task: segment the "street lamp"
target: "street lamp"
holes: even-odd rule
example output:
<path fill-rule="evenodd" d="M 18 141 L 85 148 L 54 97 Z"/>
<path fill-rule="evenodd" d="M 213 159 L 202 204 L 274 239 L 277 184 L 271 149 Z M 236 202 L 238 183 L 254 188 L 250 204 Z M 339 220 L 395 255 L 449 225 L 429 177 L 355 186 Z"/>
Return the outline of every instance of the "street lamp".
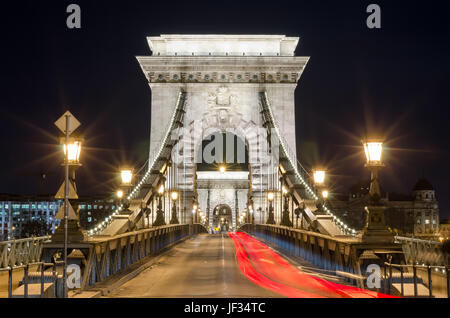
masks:
<path fill-rule="evenodd" d="M 324 211 L 323 207 L 324 201 L 328 196 L 328 191 L 324 189 L 326 176 L 326 172 L 325 170 L 320 168 L 316 168 L 313 172 L 314 185 L 315 187 L 316 193 L 318 193 L 318 197 L 316 205 L 317 209 L 316 212 L 319 213 L 324 213 Z"/>
<path fill-rule="evenodd" d="M 162 197 L 164 194 L 165 189 L 163 184 L 162 182 L 157 191 L 158 197 L 158 204 L 157 209 L 156 218 L 153 224 L 153 226 L 161 226 L 165 225 L 164 215 L 164 211 L 162 209 Z"/>
<path fill-rule="evenodd" d="M 253 212 L 254 214 L 252 200 L 250 200 L 250 202 L 248 206 L 248 223 L 253 223 Z"/>
<path fill-rule="evenodd" d="M 170 221 L 170 224 L 178 224 L 179 222 L 177 217 L 177 213 L 176 202 L 178 198 L 178 192 L 176 191 L 172 191 L 171 196 L 173 202 L 172 211 L 172 217 Z"/>
<path fill-rule="evenodd" d="M 225 173 L 226 169 L 227 168 L 223 165 L 220 165 L 219 168 L 220 173 Z"/>
<path fill-rule="evenodd" d="M 119 200 L 122 199 L 124 194 L 122 190 L 118 190 L 116 193 L 116 195 Z"/>
<path fill-rule="evenodd" d="M 269 202 L 269 208 L 268 219 L 266 223 L 269 224 L 275 224 L 274 214 L 273 207 L 272 203 L 274 199 L 274 193 L 273 191 L 269 191 L 267 195 L 267 198 Z"/>
<path fill-rule="evenodd" d="M 281 225 L 290 227 L 293 225 L 289 217 L 289 198 L 288 193 L 289 195 L 289 190 L 283 184 L 282 189 L 282 194 L 284 198 L 283 210 L 281 222 L 280 226 Z"/>
<path fill-rule="evenodd" d="M 122 185 L 125 186 L 131 186 L 133 175 L 133 173 L 132 169 L 126 168 L 122 168 L 120 172 L 121 173 L 121 177 Z"/>
<path fill-rule="evenodd" d="M 317 185 L 323 185 L 325 181 L 325 177 L 326 173 L 325 170 L 315 170 L 313 171 L 314 183 Z"/>
<path fill-rule="evenodd" d="M 63 243 L 64 266 L 63 267 L 63 297 L 67 298 L 67 263 L 68 247 L 69 243 L 74 244 L 84 241 L 84 236 L 79 226 L 79 218 L 77 214 L 70 204 L 70 199 L 79 199 L 76 192 L 75 175 L 76 169 L 81 166 L 79 161 L 83 139 L 72 134 L 81 124 L 69 111 L 67 111 L 54 123 L 63 134 L 63 137 L 60 137 L 60 144 L 63 145 L 64 161 L 62 165 L 64 167 L 65 175 L 64 182 L 55 196 L 55 199 L 64 199 L 64 202 L 56 216 L 57 219 L 64 220 L 64 227 L 57 229 L 52 237 L 52 243 L 60 244 Z M 42 253 L 49 253 L 47 251 Z"/>
<path fill-rule="evenodd" d="M 394 235 L 387 229 L 385 221 L 385 212 L 386 208 L 380 201 L 381 197 L 381 193 L 378 178 L 378 172 L 380 168 L 384 166 L 382 161 L 383 141 L 379 139 L 367 139 L 362 141 L 366 157 L 366 162 L 365 166 L 371 171 L 371 177 L 369 193 L 369 206 L 365 207 L 366 213 L 366 224 L 363 230 L 363 239 L 366 241 L 386 241 L 393 242 Z"/>
<path fill-rule="evenodd" d="M 384 166 L 382 160 L 383 142 L 379 139 L 368 139 L 363 141 L 362 140 L 366 157 L 366 162 L 365 166 L 371 171 L 371 175 L 370 188 L 369 192 L 372 203 L 377 203 L 381 197 L 380 187 L 378 180 L 378 172 L 380 168 Z"/>
<path fill-rule="evenodd" d="M 196 214 L 198 207 L 196 203 L 193 204 L 192 215 L 192 224 L 194 224 L 196 220 L 195 221 L 196 215 Z"/>
<path fill-rule="evenodd" d="M 63 144 L 63 149 L 64 155 L 69 165 L 80 165 L 79 160 L 81 151 L 82 139 L 83 138 L 77 137 L 69 137 L 68 141 L 66 143 L 66 139 L 65 137 L 61 137 L 60 139 L 60 143 Z"/>

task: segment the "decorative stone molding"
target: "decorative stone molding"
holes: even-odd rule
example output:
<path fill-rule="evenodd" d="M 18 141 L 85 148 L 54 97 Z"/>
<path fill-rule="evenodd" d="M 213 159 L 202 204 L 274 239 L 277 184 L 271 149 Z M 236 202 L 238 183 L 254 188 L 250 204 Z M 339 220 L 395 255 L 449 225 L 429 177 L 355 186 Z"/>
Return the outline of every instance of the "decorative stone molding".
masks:
<path fill-rule="evenodd" d="M 146 57 L 137 57 L 143 71 L 147 79 L 151 83 L 276 83 L 289 84 L 296 83 L 300 77 L 309 59 L 308 57 L 239 57 L 158 57 L 148 56 Z"/>

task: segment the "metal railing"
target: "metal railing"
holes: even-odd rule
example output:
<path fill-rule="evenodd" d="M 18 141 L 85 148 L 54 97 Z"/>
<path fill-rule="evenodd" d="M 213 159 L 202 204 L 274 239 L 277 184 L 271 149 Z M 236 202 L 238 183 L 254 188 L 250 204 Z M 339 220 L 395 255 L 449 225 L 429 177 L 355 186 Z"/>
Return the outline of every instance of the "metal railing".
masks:
<path fill-rule="evenodd" d="M 16 267 L 39 261 L 41 256 L 44 243 L 50 240 L 51 236 L 45 236 L 41 237 L 36 237 L 14 240 L 4 241 L 0 242 L 0 268 Z"/>
<path fill-rule="evenodd" d="M 402 248 L 405 255 L 406 261 L 407 264 L 424 265 L 426 264 L 431 265 L 449 265 L 448 260 L 448 256 L 445 255 L 442 250 L 442 243 L 437 241 L 433 241 L 414 238 L 398 236 L 395 236 L 395 241 L 402 244 Z"/>
<path fill-rule="evenodd" d="M 193 234 L 206 232 L 205 228 L 199 224 L 185 224 L 181 225 L 169 225 L 131 232 L 104 239 L 98 239 L 90 244 L 88 259 L 82 275 L 81 291 L 116 274 L 141 260 L 147 256 L 156 254 L 175 243 Z"/>
<path fill-rule="evenodd" d="M 37 276 L 33 274 L 33 278 L 35 278 L 39 281 L 40 287 L 40 298 L 43 298 L 45 293 L 45 284 L 46 278 L 50 277 L 52 284 L 53 291 L 52 296 L 56 298 L 57 292 L 57 283 L 58 277 L 57 268 L 57 264 L 64 264 L 64 262 L 58 261 L 53 263 L 37 262 L 29 263 L 22 265 L 0 269 L 0 272 L 8 271 L 8 299 L 13 297 L 13 275 L 14 271 L 19 271 L 23 268 L 23 277 L 22 284 L 24 287 L 24 291 L 23 298 L 29 298 L 30 271 L 30 266 L 37 265 L 40 269 Z M 51 267 L 53 271 L 49 272 L 45 272 L 46 268 Z M 16 297 L 20 297 L 20 295 L 14 295 Z M 45 275 L 46 273 L 50 273 L 50 275 Z"/>
<path fill-rule="evenodd" d="M 361 244 L 359 239 L 351 237 L 334 237 L 314 232 L 276 225 L 260 224 L 245 224 L 239 228 L 240 230 L 263 240 L 269 244 L 276 246 L 290 255 L 301 258 L 322 269 L 335 272 L 344 272 L 354 274 L 353 276 L 347 276 L 346 280 L 350 283 L 362 288 L 363 286 L 363 278 L 361 274 L 361 267 L 358 258 L 358 249 Z"/>
<path fill-rule="evenodd" d="M 450 268 L 446 266 L 424 265 L 414 265 L 393 264 L 385 262 L 384 264 L 383 283 L 382 289 L 384 293 L 397 295 L 398 294 L 403 297 L 427 297 L 432 298 L 436 297 L 443 298 L 449 298 L 450 292 Z M 410 287 L 408 289 L 412 289 L 412 293 L 408 290 L 407 292 L 405 287 Z M 419 286 L 422 286 L 421 291 L 419 291 Z"/>

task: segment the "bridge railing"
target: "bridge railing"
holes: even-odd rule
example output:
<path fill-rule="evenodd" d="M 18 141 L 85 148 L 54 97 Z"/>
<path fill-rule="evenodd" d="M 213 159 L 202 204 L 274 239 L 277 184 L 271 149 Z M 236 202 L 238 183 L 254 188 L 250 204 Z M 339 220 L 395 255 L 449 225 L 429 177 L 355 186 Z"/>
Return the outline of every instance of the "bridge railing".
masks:
<path fill-rule="evenodd" d="M 392 294 L 397 296 L 408 297 L 449 298 L 450 294 L 450 268 L 447 266 L 423 265 L 418 265 L 414 264 L 410 265 L 400 264 L 393 264 L 385 262 L 383 267 L 382 280 L 382 291 L 387 294 Z"/>
<path fill-rule="evenodd" d="M 81 291 L 96 283 L 101 282 L 110 276 L 116 274 L 135 263 L 150 255 L 156 254 L 173 244 L 193 234 L 206 232 L 205 228 L 200 224 L 185 224 L 181 225 L 169 225 L 132 232 L 127 233 L 104 239 L 98 238 L 92 242 L 90 247 L 86 265 L 83 270 L 81 287 Z"/>
<path fill-rule="evenodd" d="M 437 241 L 433 241 L 399 236 L 395 236 L 396 242 L 402 244 L 402 248 L 405 255 L 406 261 L 407 264 L 414 265 L 426 264 L 429 265 L 450 265 L 449 262 L 448 255 L 445 255 L 442 249 L 442 243 Z"/>
<path fill-rule="evenodd" d="M 368 265 L 375 264 L 379 266 L 379 279 L 380 285 L 377 291 L 397 296 L 412 297 L 449 297 L 450 289 L 450 269 L 448 265 L 412 264 L 401 264 L 405 259 L 406 255 L 402 252 L 402 245 L 400 241 L 390 246 L 381 242 L 370 244 L 357 238 L 333 237 L 314 232 L 306 231 L 277 225 L 259 224 L 244 224 L 240 229 L 295 257 L 299 257 L 318 267 L 343 278 L 346 282 L 368 290 L 368 277 L 372 272 L 368 270 Z M 380 250 L 385 259 L 393 257 L 393 261 L 376 261 L 377 257 L 369 259 L 374 250 Z M 363 261 L 367 258 L 368 262 Z"/>
<path fill-rule="evenodd" d="M 45 236 L 41 237 L 36 237 L 13 240 L 5 241 L 0 241 L 0 269 L 9 267 L 13 268 L 35 262 L 39 262 L 41 257 L 43 245 L 50 240 L 51 236 Z"/>
<path fill-rule="evenodd" d="M 357 249 L 357 245 L 361 243 L 359 239 L 352 237 L 334 237 L 313 232 L 276 225 L 262 224 L 244 224 L 240 229 L 281 249 L 291 255 L 299 257 L 309 262 L 318 267 L 329 271 L 350 273 L 355 275 L 348 276 L 348 282 L 362 287 L 363 281 L 361 274 L 361 267 L 358 261 Z M 358 277 L 361 279 L 354 279 Z"/>

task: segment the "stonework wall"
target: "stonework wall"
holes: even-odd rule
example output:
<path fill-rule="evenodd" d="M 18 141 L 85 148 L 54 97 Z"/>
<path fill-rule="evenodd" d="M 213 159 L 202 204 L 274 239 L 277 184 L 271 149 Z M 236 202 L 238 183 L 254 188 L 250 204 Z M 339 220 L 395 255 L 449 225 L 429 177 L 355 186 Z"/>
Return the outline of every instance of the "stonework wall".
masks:
<path fill-rule="evenodd" d="M 269 183 L 268 179 L 261 176 L 263 172 L 276 170 L 275 163 L 263 163 L 260 157 L 266 140 L 258 128 L 264 130 L 260 110 L 260 93 L 267 92 L 280 132 L 292 153 L 296 154 L 295 123 L 295 102 L 294 95 L 297 84 L 309 58 L 293 56 L 299 39 L 277 35 L 227 35 L 223 36 L 171 35 L 163 35 L 159 37 L 148 37 L 149 45 L 153 52 L 153 56 L 137 57 L 139 63 L 152 91 L 151 114 L 150 158 L 158 151 L 175 107 L 180 90 L 185 92 L 187 98 L 183 125 L 184 129 L 177 150 L 181 155 L 183 163 L 177 166 L 177 185 L 180 190 L 196 194 L 195 183 L 196 162 L 195 157 L 203 139 L 214 131 L 226 131 L 233 132 L 244 140 L 250 154 L 259 153 L 250 166 L 252 189 L 255 193 L 255 220 L 259 220 L 257 208 L 267 209 L 264 202 Z M 239 212 L 246 208 L 248 190 L 239 189 Z M 220 193 L 216 191 L 211 196 L 211 210 L 215 208 L 214 204 L 225 204 L 216 198 Z M 205 194 L 203 188 L 197 192 L 199 201 L 204 202 Z M 225 201 L 229 200 L 231 194 L 227 194 Z M 235 211 L 234 201 L 230 207 Z M 186 210 L 191 211 L 191 207 L 187 206 Z"/>

